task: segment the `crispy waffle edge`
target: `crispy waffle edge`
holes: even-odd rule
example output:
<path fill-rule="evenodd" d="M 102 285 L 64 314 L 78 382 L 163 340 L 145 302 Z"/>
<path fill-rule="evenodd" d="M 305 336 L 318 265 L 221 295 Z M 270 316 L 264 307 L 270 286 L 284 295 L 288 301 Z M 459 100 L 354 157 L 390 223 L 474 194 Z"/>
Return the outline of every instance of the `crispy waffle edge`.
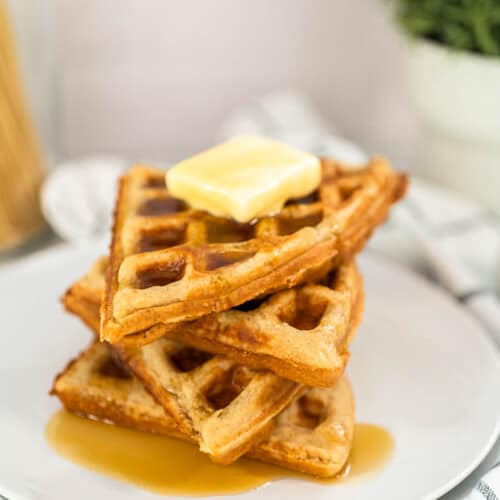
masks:
<path fill-rule="evenodd" d="M 339 402 L 334 411 L 340 410 L 335 424 L 322 431 L 319 436 L 312 434 L 310 440 L 304 443 L 294 442 L 294 426 L 280 423 L 281 414 L 277 417 L 271 435 L 264 441 L 255 445 L 246 456 L 265 462 L 320 477 L 330 477 L 340 472 L 347 461 L 352 443 L 354 424 L 354 400 L 350 384 L 344 376 L 336 387 L 327 389 L 312 389 L 312 391 L 326 391 L 338 393 Z M 90 391 L 86 391 L 76 383 L 71 383 L 71 372 L 78 364 L 86 362 L 85 357 L 94 344 L 68 363 L 63 371 L 56 376 L 50 393 L 58 397 L 66 410 L 80 416 L 141 431 L 174 437 L 193 443 L 197 441 L 191 436 L 187 435 L 177 428 L 174 420 L 164 412 L 152 398 L 150 405 L 144 407 L 139 411 L 124 411 L 124 407 L 101 387 L 101 393 L 92 395 Z M 339 424 L 343 430 L 336 437 L 328 437 L 329 447 L 322 448 L 322 433 L 329 435 Z M 290 407 L 284 410 L 283 415 L 295 408 Z"/>

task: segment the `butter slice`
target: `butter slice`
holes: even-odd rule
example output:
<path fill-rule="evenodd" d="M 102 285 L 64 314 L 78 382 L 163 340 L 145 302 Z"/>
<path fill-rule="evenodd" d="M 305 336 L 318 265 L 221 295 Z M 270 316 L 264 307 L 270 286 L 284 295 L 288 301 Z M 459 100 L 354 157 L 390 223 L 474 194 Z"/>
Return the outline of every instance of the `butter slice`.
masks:
<path fill-rule="evenodd" d="M 177 164 L 167 171 L 166 178 L 168 189 L 173 196 L 185 201 L 194 208 L 204 210 L 214 215 L 230 217 L 240 222 L 247 222 L 257 217 L 275 214 L 281 210 L 287 199 L 307 196 L 319 186 L 321 175 L 320 162 L 316 157 L 281 143 L 260 137 L 248 136 L 240 136 Z"/>

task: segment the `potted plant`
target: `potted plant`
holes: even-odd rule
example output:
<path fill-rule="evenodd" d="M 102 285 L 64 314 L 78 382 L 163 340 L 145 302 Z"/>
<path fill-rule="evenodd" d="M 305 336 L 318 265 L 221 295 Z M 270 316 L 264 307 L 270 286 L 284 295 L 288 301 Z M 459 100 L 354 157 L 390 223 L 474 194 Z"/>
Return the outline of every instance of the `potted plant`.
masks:
<path fill-rule="evenodd" d="M 500 214 L 500 0 L 391 0 L 397 21 L 408 37 L 408 68 L 410 89 L 421 124 L 416 157 L 416 172 L 476 198 Z"/>

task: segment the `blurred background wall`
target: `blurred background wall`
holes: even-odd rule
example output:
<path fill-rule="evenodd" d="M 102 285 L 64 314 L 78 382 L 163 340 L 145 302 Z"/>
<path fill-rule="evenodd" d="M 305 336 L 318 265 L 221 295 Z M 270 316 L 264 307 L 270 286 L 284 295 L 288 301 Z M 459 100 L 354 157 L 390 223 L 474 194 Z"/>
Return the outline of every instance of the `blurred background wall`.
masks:
<path fill-rule="evenodd" d="M 102 152 L 158 158 L 182 156 L 210 144 L 220 124 L 229 111 L 255 97 L 278 89 L 290 87 L 307 93 L 326 117 L 334 121 L 342 132 L 366 145 L 371 150 L 383 151 L 403 160 L 413 138 L 414 124 L 409 108 L 402 67 L 401 43 L 389 18 L 386 3 L 376 0 L 168 0 L 57 0 L 57 35 L 61 76 L 60 87 L 60 146 L 65 156 Z"/>
<path fill-rule="evenodd" d="M 407 93 L 403 64 L 403 45 L 389 16 L 387 4 L 381 0 L 203 0 L 57 0 L 45 1 L 13 0 L 18 5 L 36 4 L 53 9 L 57 88 L 54 121 L 57 125 L 59 157 L 68 157 L 98 153 L 118 154 L 133 159 L 176 159 L 212 143 L 223 120 L 230 111 L 263 94 L 289 88 L 304 92 L 327 119 L 331 120 L 346 137 L 356 140 L 374 152 L 383 152 L 404 167 L 410 155 L 416 128 Z"/>

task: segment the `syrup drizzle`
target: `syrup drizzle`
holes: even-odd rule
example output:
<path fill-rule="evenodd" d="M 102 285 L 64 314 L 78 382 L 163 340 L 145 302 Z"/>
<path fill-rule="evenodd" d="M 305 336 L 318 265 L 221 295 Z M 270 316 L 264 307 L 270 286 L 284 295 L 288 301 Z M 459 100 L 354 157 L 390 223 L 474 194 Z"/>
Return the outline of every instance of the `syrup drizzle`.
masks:
<path fill-rule="evenodd" d="M 63 457 L 86 468 L 107 476 L 159 494 L 199 496 L 246 492 L 277 479 L 294 478 L 329 485 L 333 483 L 356 479 L 378 470 L 390 459 L 394 446 L 394 441 L 390 433 L 382 427 L 360 423 L 356 424 L 352 451 L 347 465 L 338 477 L 331 479 L 317 479 L 274 466 L 243 458 L 229 466 L 220 466 L 213 463 L 194 446 L 176 439 L 139 432 L 85 419 L 60 410 L 51 417 L 45 431 L 46 438 L 51 447 Z"/>

